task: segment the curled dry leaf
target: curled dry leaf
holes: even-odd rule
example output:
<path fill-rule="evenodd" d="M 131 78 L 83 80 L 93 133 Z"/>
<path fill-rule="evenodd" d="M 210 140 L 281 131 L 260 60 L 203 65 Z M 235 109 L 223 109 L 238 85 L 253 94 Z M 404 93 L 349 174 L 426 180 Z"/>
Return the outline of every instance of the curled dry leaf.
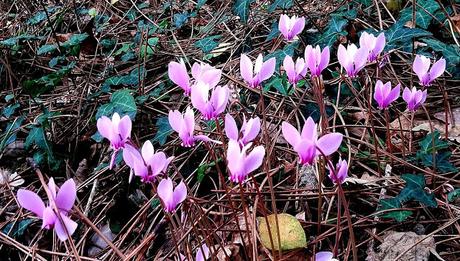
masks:
<path fill-rule="evenodd" d="M 413 232 L 402 232 L 390 231 L 385 234 L 383 239 L 383 243 L 379 247 L 379 251 L 377 254 L 377 260 L 381 261 L 385 261 L 396 260 L 396 258 L 405 252 L 405 254 L 401 256 L 399 260 L 416 261 L 426 261 L 429 257 L 431 252 L 435 252 L 435 241 L 432 236 L 428 237 L 425 235 L 418 235 Z M 422 241 L 420 240 L 425 239 Z"/>

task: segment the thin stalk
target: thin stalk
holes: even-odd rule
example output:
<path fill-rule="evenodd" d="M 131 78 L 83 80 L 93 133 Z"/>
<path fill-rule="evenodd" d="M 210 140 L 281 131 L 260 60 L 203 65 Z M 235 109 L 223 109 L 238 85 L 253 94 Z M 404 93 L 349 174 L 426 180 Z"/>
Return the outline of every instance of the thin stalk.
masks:
<path fill-rule="evenodd" d="M 391 138 L 389 124 L 389 114 L 388 109 L 386 109 L 384 110 L 386 125 L 387 130 L 386 141 L 387 149 L 390 154 L 392 154 Z M 391 162 L 392 167 L 394 162 L 392 158 L 390 158 Z"/>

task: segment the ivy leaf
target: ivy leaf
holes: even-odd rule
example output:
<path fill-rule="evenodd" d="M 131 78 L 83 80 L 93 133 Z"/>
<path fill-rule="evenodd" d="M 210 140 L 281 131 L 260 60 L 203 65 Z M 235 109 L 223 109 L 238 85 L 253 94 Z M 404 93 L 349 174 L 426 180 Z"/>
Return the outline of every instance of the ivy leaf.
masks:
<path fill-rule="evenodd" d="M 422 41 L 426 43 L 428 47 L 437 52 L 443 53 L 442 54 L 442 55 L 447 61 L 446 63 L 449 69 L 453 70 L 454 69 L 460 64 L 460 47 L 459 47 L 454 44 L 446 44 L 436 39 L 428 38 L 423 38 Z"/>
<path fill-rule="evenodd" d="M 36 12 L 35 15 L 29 18 L 26 23 L 30 25 L 35 25 L 40 23 L 46 19 L 46 12 L 44 11 L 38 11 L 40 12 Z"/>
<path fill-rule="evenodd" d="M 32 127 L 28 135 L 24 144 L 26 149 L 29 149 L 31 145 L 35 144 L 39 150 L 38 152 L 34 154 L 34 158 L 38 164 L 42 164 L 45 158 L 49 167 L 53 170 L 57 170 L 61 162 L 55 158 L 52 145 L 47 139 L 43 126 L 36 126 Z"/>
<path fill-rule="evenodd" d="M 408 218 L 412 213 L 411 211 L 403 210 L 393 210 L 395 211 L 386 212 L 382 214 L 381 213 L 381 217 L 386 218 L 390 218 L 394 219 L 398 222 L 402 222 Z M 381 211 L 401 208 L 401 202 L 396 198 L 389 198 L 387 199 L 383 199 L 379 201 L 380 206 L 377 210 L 377 211 Z"/>
<path fill-rule="evenodd" d="M 415 200 L 429 207 L 437 207 L 437 203 L 435 199 L 433 194 L 430 194 L 426 191 L 424 189 L 426 185 L 425 183 L 425 179 L 424 175 L 407 174 L 402 175 L 402 179 L 406 181 L 405 187 L 400 193 L 397 197 L 401 203 L 406 202 L 410 200 Z"/>
<path fill-rule="evenodd" d="M 275 0 L 267 9 L 269 13 L 270 13 L 274 12 L 277 8 L 286 9 L 284 10 L 291 8 L 293 5 L 293 0 Z"/>
<path fill-rule="evenodd" d="M 197 3 L 197 4 L 196 8 L 199 9 L 205 4 L 206 4 L 207 0 L 198 0 Z"/>
<path fill-rule="evenodd" d="M 28 227 L 34 220 L 35 219 L 23 219 L 18 222 L 11 222 L 6 225 L 3 229 L 2 232 L 5 234 L 10 236 L 11 237 L 16 238 L 23 235 L 25 231 Z"/>
<path fill-rule="evenodd" d="M 234 14 L 240 17 L 241 22 L 243 23 L 247 23 L 249 16 L 250 4 L 254 2 L 256 0 L 236 0 L 236 1 L 232 9 Z"/>
<path fill-rule="evenodd" d="M 130 90 L 126 89 L 116 91 L 112 94 L 110 103 L 100 106 L 96 114 L 96 119 L 98 119 L 102 116 L 106 116 L 110 117 L 113 113 L 117 112 L 121 115 L 128 115 L 132 119 L 134 119 L 136 114 L 137 109 L 134 97 L 130 94 Z"/>
<path fill-rule="evenodd" d="M 2 138 L 0 142 L 0 151 L 1 151 L 7 146 L 12 143 L 16 140 L 17 132 L 21 126 L 24 119 L 22 116 L 17 118 L 11 123 L 10 121 L 7 125 L 4 132 L 3 132 L 1 136 Z"/>
<path fill-rule="evenodd" d="M 53 52 L 58 49 L 57 45 L 53 44 L 46 44 L 48 45 L 44 45 L 40 47 L 37 51 L 37 55 L 41 55 L 47 53 Z"/>
<path fill-rule="evenodd" d="M 181 28 L 188 20 L 189 18 L 190 17 L 188 12 L 186 11 L 182 12 L 184 13 L 180 13 L 174 14 L 174 23 L 177 29 Z"/>
<path fill-rule="evenodd" d="M 154 54 L 154 49 L 158 43 L 159 39 L 158 37 L 151 37 L 153 38 L 149 38 L 146 43 L 145 42 L 142 48 L 141 46 L 140 53 L 140 57 L 143 58 L 146 56 L 150 56 Z"/>
<path fill-rule="evenodd" d="M 264 59 L 265 61 L 273 57 L 276 58 L 276 71 L 278 71 L 280 66 L 284 59 L 286 55 L 293 56 L 296 48 L 297 48 L 299 43 L 298 42 L 294 42 L 287 45 L 281 50 L 277 50 L 272 53 L 271 53 L 264 57 Z"/>
<path fill-rule="evenodd" d="M 7 118 L 9 118 L 13 115 L 16 110 L 16 109 L 20 107 L 20 104 L 18 103 L 14 103 L 16 104 L 9 105 L 3 108 L 2 114 Z"/>
<path fill-rule="evenodd" d="M 154 143 L 155 141 L 157 142 L 162 146 L 165 144 L 168 137 L 172 132 L 172 129 L 169 123 L 168 117 L 160 117 L 162 118 L 158 118 L 156 123 L 157 131 L 153 139 Z"/>
<path fill-rule="evenodd" d="M 404 50 L 411 50 L 412 46 L 411 42 L 412 38 L 429 36 L 433 35 L 429 32 L 418 28 L 408 28 L 404 27 L 404 22 L 399 21 L 391 27 L 385 31 L 385 35 L 387 43 L 384 50 L 389 50 L 403 47 L 401 48 Z"/>
<path fill-rule="evenodd" d="M 215 41 L 221 38 L 221 35 L 213 35 L 215 36 L 210 36 L 202 39 L 196 42 L 195 42 L 194 46 L 201 49 L 204 53 L 208 53 L 218 46 L 219 43 Z"/>
<path fill-rule="evenodd" d="M 432 16 L 436 11 L 440 9 L 439 4 L 434 0 L 417 0 L 416 3 L 416 15 L 415 20 L 417 25 L 423 29 L 427 29 L 430 24 L 432 20 Z M 399 21 L 404 23 L 412 20 L 413 8 L 414 7 L 410 6 L 402 10 L 400 14 L 401 14 Z"/>
<path fill-rule="evenodd" d="M 278 25 L 278 21 L 274 21 L 272 24 L 270 32 L 267 37 L 265 41 L 269 41 L 273 39 L 274 39 L 280 35 L 280 33 Z"/>
<path fill-rule="evenodd" d="M 449 192 L 447 196 L 449 202 L 453 202 L 455 200 L 459 197 L 460 197 L 460 188 L 456 188 L 458 189 L 454 189 L 454 190 Z"/>

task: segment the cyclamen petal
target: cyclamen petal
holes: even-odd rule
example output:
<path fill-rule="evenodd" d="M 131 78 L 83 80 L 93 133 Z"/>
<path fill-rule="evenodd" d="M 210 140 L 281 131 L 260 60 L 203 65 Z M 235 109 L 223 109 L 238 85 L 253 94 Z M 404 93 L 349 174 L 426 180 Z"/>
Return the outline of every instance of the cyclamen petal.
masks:
<path fill-rule="evenodd" d="M 42 219 L 42 228 L 49 229 L 53 228 L 61 241 L 67 240 L 68 236 L 57 215 L 59 215 L 67 228 L 68 234 L 71 235 L 75 232 L 78 224 L 71 220 L 67 215 L 73 206 L 76 198 L 76 191 L 75 182 L 71 179 L 65 182 L 60 189 L 55 184 L 53 179 L 50 179 L 48 186 L 50 193 L 48 201 L 54 201 L 58 211 L 56 214 L 51 206 L 46 206 L 41 198 L 35 193 L 29 190 L 19 189 L 17 194 L 18 202 L 21 206 L 29 210 Z"/>
<path fill-rule="evenodd" d="M 191 90 L 190 83 L 190 78 L 188 73 L 184 62 L 182 58 L 179 63 L 173 61 L 168 64 L 168 75 L 171 80 L 172 81 L 177 85 L 182 88 L 187 96 L 189 95 Z"/>
<path fill-rule="evenodd" d="M 282 130 L 283 136 L 287 141 L 299 155 L 299 160 L 301 164 L 312 164 L 317 156 L 324 154 L 327 156 L 332 154 L 339 148 L 342 141 L 343 135 L 339 133 L 333 133 L 327 134 L 318 139 L 316 125 L 310 116 L 305 123 L 300 134 L 297 129 L 287 122 L 282 122 Z"/>
<path fill-rule="evenodd" d="M 305 24 L 305 18 L 303 17 L 297 18 L 296 16 L 292 16 L 290 19 L 287 15 L 283 14 L 280 18 L 278 25 L 279 30 L 283 36 L 284 36 L 287 41 L 291 41 L 300 33 L 301 33 L 304 28 Z"/>
<path fill-rule="evenodd" d="M 153 145 L 150 141 L 146 141 L 143 145 L 140 154 L 135 148 L 131 147 L 127 148 L 126 151 L 127 155 L 126 156 L 127 162 L 126 160 L 127 165 L 131 167 L 134 171 L 134 175 L 141 177 L 142 182 L 151 182 L 155 180 L 160 173 L 166 172 L 169 164 L 174 157 L 167 158 L 165 152 L 155 152 Z"/>
<path fill-rule="evenodd" d="M 376 37 L 373 35 L 366 32 L 363 32 L 359 40 L 359 42 L 361 47 L 365 47 L 368 51 L 368 53 L 367 60 L 371 62 L 375 61 L 383 50 L 385 45 L 385 37 L 384 33 L 381 33 Z"/>
<path fill-rule="evenodd" d="M 295 65 L 294 62 L 292 58 L 288 55 L 287 54 L 283 62 L 284 71 L 285 70 L 288 77 L 288 81 L 292 84 L 295 84 L 303 78 L 306 74 L 307 67 L 303 59 L 301 58 L 297 58 Z"/>
<path fill-rule="evenodd" d="M 433 81 L 444 73 L 446 65 L 446 61 L 442 58 L 437 61 L 433 65 L 430 70 L 430 59 L 426 57 L 421 55 L 417 55 L 414 61 L 413 66 L 413 70 L 417 75 L 422 86 L 430 86 Z"/>
<path fill-rule="evenodd" d="M 337 259 L 333 258 L 333 253 L 328 251 L 322 251 L 317 253 L 316 253 L 315 257 L 315 261 L 338 261 Z"/>
<path fill-rule="evenodd" d="M 260 84 L 264 81 L 270 78 L 273 74 L 275 70 L 276 64 L 276 58 L 271 58 L 263 63 L 263 57 L 260 53 L 254 65 L 249 58 L 245 54 L 241 54 L 240 61 L 240 73 L 242 77 L 248 85 L 252 88 L 260 88 Z"/>
<path fill-rule="evenodd" d="M 204 244 L 199 248 L 198 248 L 196 253 L 195 260 L 198 261 L 206 261 L 210 256 L 210 249 L 206 246 L 208 245 Z"/>
<path fill-rule="evenodd" d="M 391 89 L 391 82 L 386 82 L 388 83 L 384 84 L 379 80 L 378 80 L 375 87 L 374 98 L 378 105 L 379 109 L 384 109 L 386 108 L 399 97 L 400 93 L 400 84 L 399 84 L 393 89 Z"/>
<path fill-rule="evenodd" d="M 253 118 L 248 121 L 244 118 L 241 130 L 238 130 L 235 120 L 230 114 L 226 114 L 225 119 L 225 132 L 228 138 L 239 142 L 241 146 L 244 146 L 250 142 L 255 139 L 255 137 L 259 134 L 260 130 L 260 119 L 257 117 Z"/>
<path fill-rule="evenodd" d="M 243 182 L 249 174 L 261 166 L 263 159 L 265 155 L 265 150 L 262 146 L 258 146 L 253 149 L 249 154 L 246 153 L 247 149 L 252 145 L 249 144 L 242 148 L 239 146 L 238 142 L 233 140 L 229 140 L 227 152 L 227 165 L 229 169 L 230 174 L 229 179 L 234 182 Z"/>
<path fill-rule="evenodd" d="M 416 111 L 425 101 L 427 96 L 427 90 L 422 91 L 418 90 L 414 87 L 410 89 L 406 87 L 403 92 L 403 98 L 405 102 L 406 100 L 408 110 L 412 111 Z"/>
<path fill-rule="evenodd" d="M 205 120 L 209 120 L 217 118 L 225 109 L 228 102 L 229 94 L 229 90 L 227 86 L 218 86 L 214 88 L 210 88 L 210 86 L 204 83 L 199 82 L 198 84 L 192 87 L 192 91 L 191 95 L 192 105 L 201 112 L 202 116 Z M 210 98 L 209 97 L 209 91 L 212 91 Z"/>
<path fill-rule="evenodd" d="M 348 176 L 348 164 L 346 160 L 339 159 L 335 169 L 333 170 L 329 170 L 329 178 L 336 184 L 342 184 Z"/>
<path fill-rule="evenodd" d="M 305 50 L 305 60 L 306 64 L 308 67 L 313 78 L 313 76 L 319 77 L 324 69 L 328 66 L 330 57 L 330 53 L 329 48 L 327 45 L 322 51 L 318 45 L 314 48 L 310 45 L 308 45 Z"/>
<path fill-rule="evenodd" d="M 346 49 L 343 45 L 339 45 L 337 56 L 338 56 L 338 60 L 341 65 L 345 70 L 349 77 L 356 77 L 360 70 L 366 65 L 368 54 L 367 48 L 363 46 L 358 49 L 355 44 L 350 44 Z"/>
<path fill-rule="evenodd" d="M 170 212 L 171 213 L 175 211 L 178 204 L 182 203 L 186 199 L 187 191 L 184 183 L 182 182 L 173 190 L 173 184 L 170 178 L 165 179 L 161 180 L 157 188 L 157 193 L 163 202 L 164 206 L 166 212 Z"/>
<path fill-rule="evenodd" d="M 194 111 L 188 106 L 185 113 L 181 114 L 178 110 L 170 111 L 168 117 L 169 122 L 175 132 L 179 133 L 179 137 L 182 141 L 181 145 L 185 147 L 190 147 L 194 146 L 196 140 L 209 141 L 220 143 L 220 142 L 212 140 L 204 135 L 194 135 L 194 131 L 195 121 Z"/>

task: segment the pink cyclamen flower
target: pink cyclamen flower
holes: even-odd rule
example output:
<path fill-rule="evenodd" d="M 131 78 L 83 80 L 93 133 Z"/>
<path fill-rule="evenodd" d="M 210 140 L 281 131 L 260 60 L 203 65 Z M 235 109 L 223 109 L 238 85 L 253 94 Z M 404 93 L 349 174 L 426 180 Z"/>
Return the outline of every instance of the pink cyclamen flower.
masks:
<path fill-rule="evenodd" d="M 368 51 L 368 55 L 367 60 L 371 62 L 375 61 L 383 50 L 385 46 L 386 39 L 384 33 L 380 33 L 376 38 L 373 34 L 366 33 L 368 32 L 363 32 L 361 36 L 360 37 L 359 42 L 361 47 L 365 47 Z"/>
<path fill-rule="evenodd" d="M 259 134 L 260 130 L 260 120 L 258 117 L 252 118 L 247 121 L 243 114 L 243 122 L 240 130 L 239 131 L 235 119 L 231 115 L 227 113 L 225 117 L 225 132 L 228 138 L 232 140 L 238 141 L 241 147 L 245 146 L 247 144 L 253 140 Z"/>
<path fill-rule="evenodd" d="M 279 21 L 278 28 L 281 33 L 285 38 L 287 41 L 291 41 L 300 33 L 301 33 L 304 28 L 305 24 L 305 18 L 303 17 L 296 17 L 295 15 L 290 18 L 286 15 L 282 14 Z"/>
<path fill-rule="evenodd" d="M 111 120 L 105 116 L 100 117 L 97 121 L 97 126 L 98 130 L 101 135 L 109 140 L 114 151 L 112 155 L 109 167 L 111 170 L 114 164 L 116 155 L 119 150 L 125 147 L 130 138 L 131 134 L 132 124 L 131 120 L 127 114 L 122 119 L 118 113 L 114 113 Z"/>
<path fill-rule="evenodd" d="M 327 134 L 318 139 L 317 125 L 310 116 L 305 123 L 301 132 L 301 133 L 294 127 L 287 122 L 282 122 L 282 132 L 285 139 L 294 149 L 298 154 L 300 159 L 299 160 L 301 164 L 312 164 L 317 156 L 323 154 L 328 156 L 337 151 L 342 141 L 343 135 L 339 133 L 333 133 Z"/>
<path fill-rule="evenodd" d="M 297 58 L 295 65 L 291 56 L 287 55 L 286 54 L 283 64 L 284 69 L 288 78 L 289 83 L 294 84 L 295 84 L 299 81 L 304 78 L 307 72 L 307 67 L 303 58 Z"/>
<path fill-rule="evenodd" d="M 229 99 L 229 90 L 227 86 L 218 86 L 214 88 L 208 84 L 203 82 L 199 82 L 192 88 L 191 97 L 192 105 L 201 112 L 203 119 L 208 120 L 214 119 L 222 113 L 225 109 Z M 210 91 L 212 92 L 210 98 L 209 95 Z"/>
<path fill-rule="evenodd" d="M 205 82 L 213 87 L 217 85 L 221 78 L 221 70 L 215 68 L 205 63 L 194 63 L 192 67 L 193 82 L 190 78 L 185 64 L 182 58 L 179 63 L 173 61 L 168 64 L 168 75 L 171 80 L 177 85 L 183 89 L 186 96 L 190 95 L 192 87 L 199 81 Z"/>
<path fill-rule="evenodd" d="M 413 66 L 413 70 L 417 75 L 422 86 L 430 86 L 433 81 L 444 73 L 446 66 L 446 61 L 442 58 L 437 61 L 433 65 L 430 70 L 430 59 L 426 57 L 421 55 L 417 55 L 414 61 Z"/>
<path fill-rule="evenodd" d="M 338 60 L 341 65 L 345 70 L 349 77 L 356 77 L 358 73 L 366 64 L 368 55 L 368 51 L 366 47 L 362 46 L 358 49 L 356 45 L 351 44 L 346 48 L 340 43 L 338 50 Z"/>
<path fill-rule="evenodd" d="M 330 51 L 328 46 L 327 46 L 321 51 L 320 47 L 318 45 L 314 48 L 310 45 L 308 45 L 305 50 L 305 60 L 307 65 L 310 70 L 312 76 L 316 76 L 318 77 L 320 76 L 322 71 L 328 66 L 330 58 Z"/>
<path fill-rule="evenodd" d="M 195 256 L 195 260 L 198 261 L 206 261 L 210 256 L 210 249 L 206 246 L 208 245 L 204 244 L 199 248 L 198 248 Z M 185 261 L 188 260 L 184 255 L 180 253 L 180 259 L 181 261 Z"/>
<path fill-rule="evenodd" d="M 335 170 L 329 170 L 329 178 L 336 184 L 342 184 L 348 176 L 348 164 L 346 160 L 339 159 L 339 160 L 336 166 Z"/>
<path fill-rule="evenodd" d="M 403 96 L 404 101 L 406 101 L 408 109 L 411 111 L 415 111 L 425 102 L 427 95 L 427 90 L 421 91 L 423 90 L 417 90 L 415 86 L 411 89 L 410 89 L 406 87 L 403 92 L 402 98 Z"/>
<path fill-rule="evenodd" d="M 194 135 L 195 125 L 195 120 L 194 111 L 189 107 L 187 107 L 185 114 L 181 114 L 178 110 L 170 111 L 168 117 L 169 123 L 172 129 L 178 133 L 180 138 L 182 141 L 181 145 L 185 147 L 192 147 L 197 140 L 205 141 L 209 141 L 217 143 L 221 143 L 219 141 L 215 141 L 204 135 Z"/>
<path fill-rule="evenodd" d="M 242 183 L 246 179 L 247 175 L 261 166 L 262 164 L 265 153 L 265 150 L 263 146 L 257 146 L 248 154 L 245 152 L 250 148 L 252 144 L 250 143 L 245 146 L 241 148 L 237 141 L 229 140 L 227 152 L 227 156 L 228 168 L 230 172 L 229 179 L 234 182 Z"/>
<path fill-rule="evenodd" d="M 394 101 L 400 96 L 400 84 L 396 85 L 395 88 L 391 89 L 391 82 L 388 82 L 384 84 L 379 80 L 377 80 L 375 88 L 374 97 L 375 101 L 377 102 L 379 109 L 384 109 L 386 108 Z"/>
<path fill-rule="evenodd" d="M 169 178 L 165 179 L 161 180 L 157 188 L 157 194 L 161 199 L 164 205 L 165 211 L 170 213 L 175 211 L 176 207 L 186 199 L 187 195 L 187 188 L 182 180 L 174 189 L 173 186 L 173 181 Z"/>
<path fill-rule="evenodd" d="M 328 251 L 322 251 L 317 253 L 316 253 L 315 257 L 315 261 L 338 261 L 338 259 L 333 258 L 333 253 Z"/>
<path fill-rule="evenodd" d="M 141 177 L 142 182 L 153 182 L 157 176 L 161 173 L 166 173 L 168 167 L 170 163 L 174 157 L 167 158 L 165 152 L 157 152 L 155 153 L 153 145 L 150 141 L 146 141 L 143 145 L 140 152 L 132 146 L 127 146 L 123 151 L 123 157 L 126 164 L 133 170 L 135 175 Z"/>
<path fill-rule="evenodd" d="M 240 61 L 240 72 L 243 79 L 248 83 L 251 88 L 260 88 L 261 82 L 270 78 L 273 74 L 275 70 L 276 62 L 276 58 L 271 58 L 264 62 L 263 63 L 263 58 L 262 54 L 259 54 L 256 60 L 254 66 L 249 57 L 244 54 L 241 54 Z"/>
<path fill-rule="evenodd" d="M 48 201 L 54 201 L 59 213 L 56 213 L 50 205 L 46 206 L 42 199 L 34 192 L 29 190 L 21 189 L 18 190 L 17 195 L 18 203 L 24 208 L 32 212 L 42 219 L 42 228 L 49 229 L 54 228 L 55 231 L 58 237 L 61 241 L 65 241 L 68 237 L 68 235 L 72 235 L 75 231 L 77 227 L 77 223 L 72 220 L 68 217 L 69 212 L 73 206 L 76 198 L 76 186 L 73 179 L 69 179 L 62 185 L 60 189 L 55 185 L 53 178 L 49 179 L 48 188 L 52 198 Z M 63 223 L 62 224 L 57 215 L 58 214 Z"/>

